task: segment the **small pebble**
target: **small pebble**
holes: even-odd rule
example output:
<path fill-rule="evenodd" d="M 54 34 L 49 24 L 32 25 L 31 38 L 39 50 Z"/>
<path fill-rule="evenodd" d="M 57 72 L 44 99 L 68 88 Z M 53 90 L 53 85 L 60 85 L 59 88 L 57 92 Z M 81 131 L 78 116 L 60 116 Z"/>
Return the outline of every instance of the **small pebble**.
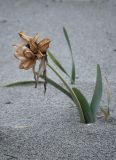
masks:
<path fill-rule="evenodd" d="M 8 101 L 4 104 L 11 104 L 13 102 L 10 101 Z"/>
<path fill-rule="evenodd" d="M 6 23 L 7 21 L 8 20 L 4 19 L 0 21 L 0 23 Z"/>

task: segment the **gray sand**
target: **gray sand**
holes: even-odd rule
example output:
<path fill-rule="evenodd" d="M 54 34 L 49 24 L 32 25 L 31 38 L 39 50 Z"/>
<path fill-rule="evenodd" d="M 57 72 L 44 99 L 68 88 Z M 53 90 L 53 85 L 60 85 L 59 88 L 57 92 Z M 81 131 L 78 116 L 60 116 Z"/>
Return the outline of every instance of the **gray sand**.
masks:
<path fill-rule="evenodd" d="M 0 160 L 71 160 L 116 160 L 116 110 L 115 106 L 116 102 L 115 98 L 116 96 L 116 74 L 115 70 L 116 66 L 116 1 L 114 0 L 65 0 L 61 1 L 39 0 L 3 0 L 5 1 L 0 0 L 0 81 L 0 85 L 2 85 L 19 80 L 25 80 L 33 78 L 31 71 L 18 70 L 19 61 L 14 58 L 14 50 L 11 45 L 20 41 L 17 34 L 20 30 L 32 34 L 40 32 L 42 38 L 46 36 L 52 39 L 50 49 L 54 54 L 64 65 L 69 73 L 71 64 L 69 51 L 62 31 L 63 25 L 67 28 L 72 44 L 73 51 L 75 58 L 76 68 L 78 76 L 76 83 L 90 101 L 95 81 L 96 71 L 96 64 L 99 63 L 102 69 L 102 72 L 106 74 L 111 86 L 112 94 L 111 115 L 107 123 L 106 123 L 102 117 L 98 117 L 97 123 L 89 125 L 81 124 L 79 121 L 78 111 L 75 105 L 64 95 L 51 86 L 47 85 L 47 92 L 45 97 L 43 93 L 43 84 L 39 85 L 36 90 L 33 85 L 31 86 L 27 86 L 7 88 L 0 87 Z M 106 99 L 104 94 L 101 105 L 106 104 Z M 56 77 L 52 72 L 48 70 L 49 75 L 56 79 Z"/>

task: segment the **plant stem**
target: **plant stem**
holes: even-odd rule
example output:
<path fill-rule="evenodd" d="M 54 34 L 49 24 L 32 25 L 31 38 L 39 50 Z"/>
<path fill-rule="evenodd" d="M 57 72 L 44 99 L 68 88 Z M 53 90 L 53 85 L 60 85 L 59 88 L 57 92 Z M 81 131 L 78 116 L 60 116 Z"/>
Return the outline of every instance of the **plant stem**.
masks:
<path fill-rule="evenodd" d="M 79 109 L 80 117 L 80 121 L 83 123 L 85 123 L 85 120 L 83 112 L 79 101 L 76 96 L 74 92 L 70 87 L 59 73 L 49 64 L 47 64 L 52 71 L 58 76 L 65 85 L 71 94 L 73 101 Z"/>

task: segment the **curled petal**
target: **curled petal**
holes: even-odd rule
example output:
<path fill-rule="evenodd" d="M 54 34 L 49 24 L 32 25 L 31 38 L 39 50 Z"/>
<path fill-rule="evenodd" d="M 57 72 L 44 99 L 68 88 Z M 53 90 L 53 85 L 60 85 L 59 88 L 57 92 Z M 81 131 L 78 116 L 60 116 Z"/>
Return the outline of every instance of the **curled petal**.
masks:
<path fill-rule="evenodd" d="M 25 58 L 23 47 L 18 47 L 16 50 L 15 54 L 14 54 L 17 59 L 22 60 L 20 61 L 26 60 L 26 56 Z"/>
<path fill-rule="evenodd" d="M 24 32 L 19 32 L 19 36 L 21 37 L 24 42 L 28 43 L 31 37 L 26 35 Z"/>
<path fill-rule="evenodd" d="M 46 52 L 49 47 L 50 39 L 46 39 L 48 38 L 44 39 L 38 43 L 38 47 L 41 52 Z"/>
<path fill-rule="evenodd" d="M 19 55 L 18 56 L 18 52 L 17 51 L 14 55 L 16 58 L 22 61 L 26 60 L 26 57 Z"/>
<path fill-rule="evenodd" d="M 34 41 L 37 42 L 39 37 L 39 33 L 36 33 L 33 38 Z"/>
<path fill-rule="evenodd" d="M 38 49 L 38 47 L 36 41 L 35 41 L 31 38 L 29 41 L 29 45 L 32 52 L 36 53 Z"/>
<path fill-rule="evenodd" d="M 34 66 L 36 62 L 35 59 L 28 59 L 26 60 L 21 62 L 21 63 L 19 67 L 20 69 L 24 69 L 27 70 L 33 67 Z"/>
<path fill-rule="evenodd" d="M 34 58 L 36 56 L 30 51 L 32 50 L 26 49 L 24 52 L 24 56 L 27 58 Z"/>

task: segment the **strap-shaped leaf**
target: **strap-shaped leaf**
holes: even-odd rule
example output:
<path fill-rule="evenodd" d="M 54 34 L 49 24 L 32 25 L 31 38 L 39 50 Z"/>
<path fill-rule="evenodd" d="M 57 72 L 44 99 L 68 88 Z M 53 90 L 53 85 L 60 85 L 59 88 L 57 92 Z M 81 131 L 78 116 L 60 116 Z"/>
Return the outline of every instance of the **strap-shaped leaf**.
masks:
<path fill-rule="evenodd" d="M 72 60 L 72 66 L 71 79 L 71 83 L 74 84 L 75 84 L 75 76 L 76 78 L 75 71 L 75 67 L 74 60 Z"/>
<path fill-rule="evenodd" d="M 102 78 L 100 66 L 98 63 L 97 68 L 97 72 L 96 83 L 94 93 L 92 98 L 91 105 L 90 105 L 94 120 L 95 122 L 96 118 L 96 113 L 98 109 L 102 96 Z"/>
<path fill-rule="evenodd" d="M 67 42 L 71 53 L 71 57 L 72 55 L 72 49 L 71 45 L 67 31 L 65 27 L 63 27 L 63 31 Z"/>
<path fill-rule="evenodd" d="M 69 38 L 67 31 L 65 27 L 63 27 L 63 30 L 67 43 L 68 44 L 71 55 L 72 61 L 72 65 L 71 78 L 71 83 L 74 84 L 75 82 L 75 76 L 76 78 L 75 71 L 75 65 L 73 56 L 71 44 Z"/>
<path fill-rule="evenodd" d="M 63 72 L 69 77 L 70 77 L 68 73 L 66 71 L 62 65 L 55 57 L 50 51 L 48 51 L 48 55 L 58 68 Z"/>
<path fill-rule="evenodd" d="M 31 80 L 30 81 L 26 80 L 28 81 L 19 81 L 8 84 L 3 86 L 4 87 L 12 87 L 26 85 L 30 85 L 35 84 L 35 81 Z M 39 83 L 44 83 L 44 81 L 39 81 Z"/>
<path fill-rule="evenodd" d="M 88 102 L 84 95 L 82 94 L 80 90 L 76 88 L 72 88 L 72 89 L 77 97 L 80 103 L 81 107 L 82 108 L 85 119 L 85 122 L 88 123 L 92 123 L 93 122 L 93 118 L 89 103 Z"/>

